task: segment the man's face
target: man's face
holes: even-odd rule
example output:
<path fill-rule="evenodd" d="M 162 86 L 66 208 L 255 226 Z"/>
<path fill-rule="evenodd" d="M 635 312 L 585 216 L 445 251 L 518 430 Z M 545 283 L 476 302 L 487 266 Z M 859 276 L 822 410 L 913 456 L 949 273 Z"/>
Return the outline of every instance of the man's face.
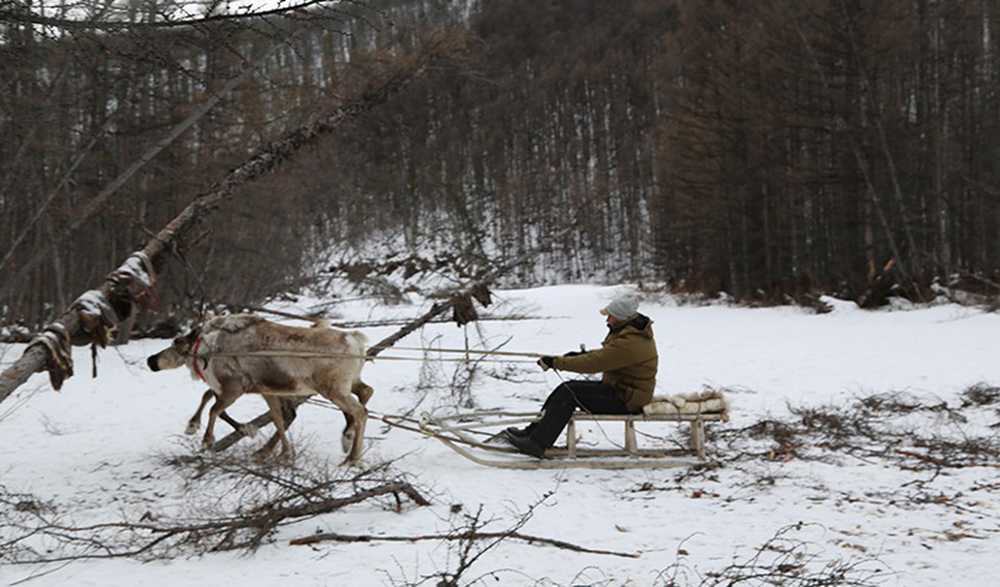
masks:
<path fill-rule="evenodd" d="M 606 322 L 609 327 L 613 328 L 617 326 L 620 322 L 620 320 L 609 314 L 606 317 Z"/>

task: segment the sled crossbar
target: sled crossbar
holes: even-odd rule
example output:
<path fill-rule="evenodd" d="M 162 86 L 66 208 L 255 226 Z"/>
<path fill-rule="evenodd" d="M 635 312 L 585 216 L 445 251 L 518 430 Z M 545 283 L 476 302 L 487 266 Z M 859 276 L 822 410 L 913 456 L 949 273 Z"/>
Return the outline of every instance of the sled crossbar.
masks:
<path fill-rule="evenodd" d="M 704 426 L 706 421 L 723 421 L 723 415 L 714 413 L 696 414 L 673 414 L 651 415 L 640 414 L 624 415 L 592 414 L 577 411 L 568 422 L 566 432 L 567 444 L 564 455 L 568 458 L 575 458 L 583 453 L 576 447 L 576 423 L 589 421 L 604 422 L 624 422 L 624 450 L 620 451 L 622 455 L 631 456 L 666 456 L 667 451 L 655 449 L 638 449 L 635 426 L 636 422 L 690 422 L 690 436 L 689 447 L 701 461 L 705 461 L 705 439 Z"/>

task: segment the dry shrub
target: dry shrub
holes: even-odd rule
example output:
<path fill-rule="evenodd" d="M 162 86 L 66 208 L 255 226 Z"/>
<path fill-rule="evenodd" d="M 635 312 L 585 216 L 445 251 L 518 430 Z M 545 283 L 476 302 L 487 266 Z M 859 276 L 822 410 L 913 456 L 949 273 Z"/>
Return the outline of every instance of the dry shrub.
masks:
<path fill-rule="evenodd" d="M 775 460 L 800 459 L 830 461 L 840 454 L 850 454 L 861 457 L 883 459 L 912 470 L 991 466 L 1000 461 L 1000 441 L 995 434 L 977 432 L 966 427 L 970 421 L 966 411 L 1000 402 L 1000 388 L 977 383 L 962 394 L 960 407 L 945 402 L 923 403 L 904 392 L 870 395 L 843 406 L 787 407 L 793 417 L 788 419 L 766 419 L 741 429 L 715 427 L 710 436 L 714 444 L 726 445 L 717 455 L 720 462 L 729 464 L 754 459 Z M 931 432 L 941 427 L 915 424 L 911 417 L 916 414 L 924 414 L 930 418 L 949 420 L 948 433 Z M 769 440 L 774 444 L 762 446 L 759 442 Z M 991 427 L 1000 427 L 1000 421 Z"/>
<path fill-rule="evenodd" d="M 13 565 L 33 565 L 91 559 L 129 558 L 143 561 L 162 560 L 221 551 L 240 551 L 249 553 L 272 541 L 277 529 L 364 502 L 372 502 L 385 509 L 400 512 L 406 504 L 428 505 L 428 501 L 389 463 L 376 464 L 364 469 L 340 467 L 322 458 L 308 458 L 300 448 L 299 461 L 303 466 L 258 464 L 244 454 L 222 456 L 211 453 L 192 455 L 188 453 L 163 459 L 162 467 L 175 469 L 182 481 L 175 499 L 165 499 L 163 504 L 145 511 L 121 511 L 118 516 L 99 523 L 81 524 L 75 521 L 76 512 L 45 503 L 36 497 L 5 493 L 0 486 L 0 506 L 10 501 L 14 508 L 0 507 L 0 556 L 0 562 Z M 176 505 L 183 495 L 183 506 Z"/>
<path fill-rule="evenodd" d="M 993 405 L 1000 402 L 1000 387 L 990 385 L 982 382 L 969 386 L 961 395 L 962 407 Z"/>
<path fill-rule="evenodd" d="M 891 577 L 885 564 L 875 558 L 824 559 L 809 542 L 793 536 L 810 525 L 799 523 L 782 528 L 744 560 L 735 562 L 720 569 L 701 572 L 685 563 L 676 562 L 659 573 L 653 584 L 664 587 L 722 587 L 778 585 L 789 587 L 873 587 L 882 584 Z M 678 556 L 687 554 L 683 548 L 678 548 Z"/>

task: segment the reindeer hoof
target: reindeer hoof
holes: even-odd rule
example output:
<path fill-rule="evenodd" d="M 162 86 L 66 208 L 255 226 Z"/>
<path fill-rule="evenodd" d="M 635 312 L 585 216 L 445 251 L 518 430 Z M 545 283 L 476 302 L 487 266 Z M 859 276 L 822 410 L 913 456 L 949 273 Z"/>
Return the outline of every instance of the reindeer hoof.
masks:
<path fill-rule="evenodd" d="M 189 422 L 185 430 L 185 435 L 192 435 L 196 434 L 200 427 L 200 423 L 191 421 L 193 422 Z"/>
<path fill-rule="evenodd" d="M 214 437 L 205 437 L 202 442 L 202 449 L 207 451 L 211 450 L 215 442 Z"/>
<path fill-rule="evenodd" d="M 253 458 L 255 462 L 259 463 L 263 463 L 269 460 L 273 452 L 273 445 L 266 444 L 260 448 L 253 453 Z"/>
<path fill-rule="evenodd" d="M 243 424 L 240 428 L 241 434 L 245 437 L 251 438 L 255 436 L 258 431 L 258 427 L 248 423 L 249 424 Z"/>
<path fill-rule="evenodd" d="M 254 452 L 252 457 L 255 462 L 259 464 L 263 464 L 271 462 L 277 463 L 292 464 L 296 458 L 294 452 L 280 451 L 276 456 L 273 449 L 267 448 L 263 448 Z"/>

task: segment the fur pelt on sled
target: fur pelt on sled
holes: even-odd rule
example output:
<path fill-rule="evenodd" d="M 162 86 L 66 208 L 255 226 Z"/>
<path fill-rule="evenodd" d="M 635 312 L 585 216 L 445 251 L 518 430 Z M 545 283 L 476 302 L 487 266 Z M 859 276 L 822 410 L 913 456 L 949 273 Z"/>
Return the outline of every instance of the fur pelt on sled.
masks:
<path fill-rule="evenodd" d="M 729 420 L 729 403 L 722 390 L 707 388 L 699 392 L 654 396 L 653 401 L 642 409 L 646 415 L 685 415 L 708 414 L 721 414 L 724 422 Z"/>

